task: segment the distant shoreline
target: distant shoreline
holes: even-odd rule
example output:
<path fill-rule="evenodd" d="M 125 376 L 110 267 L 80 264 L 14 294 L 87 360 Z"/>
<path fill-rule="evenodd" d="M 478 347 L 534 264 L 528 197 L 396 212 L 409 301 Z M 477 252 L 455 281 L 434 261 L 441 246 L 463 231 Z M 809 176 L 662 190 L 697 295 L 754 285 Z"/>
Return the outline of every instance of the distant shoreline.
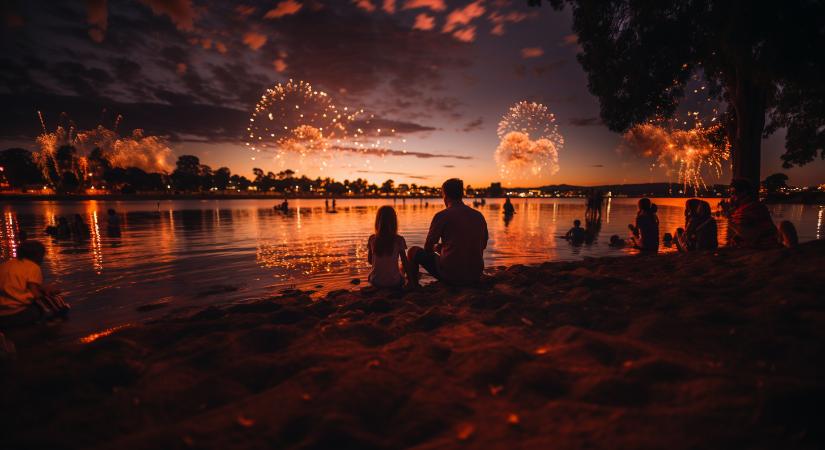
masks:
<path fill-rule="evenodd" d="M 225 194 L 203 193 L 173 194 L 107 194 L 97 195 L 45 194 L 0 193 L 0 202 L 46 201 L 139 201 L 184 200 L 265 200 L 281 201 L 285 198 L 282 194 Z M 764 200 L 768 203 L 817 204 L 821 205 L 825 204 L 825 192 L 811 195 L 771 196 Z M 436 196 L 393 196 L 367 195 L 365 196 L 350 196 L 334 197 L 337 200 L 379 199 L 428 200 L 440 198 Z M 311 200 L 332 199 L 333 197 L 303 195 L 285 197 L 290 200 L 304 199 Z M 584 199 L 584 196 L 544 196 L 540 197 L 524 197 L 522 198 L 539 199 L 545 198 L 560 199 L 568 198 L 579 199 Z M 649 196 L 653 198 L 695 198 L 692 196 Z M 622 195 L 611 198 L 641 198 L 641 195 Z M 478 197 L 476 198 L 498 199 L 505 198 L 505 196 Z M 468 197 L 469 201 L 476 197 Z M 702 198 L 714 198 L 712 197 L 698 197 Z M 512 197 L 516 199 L 523 197 Z"/>
<path fill-rule="evenodd" d="M 192 193 L 190 194 L 115 194 L 93 195 L 49 194 L 45 195 L 33 194 L 0 194 L 0 200 L 7 201 L 27 201 L 31 200 L 48 201 L 87 201 L 91 200 L 104 201 L 139 201 L 162 200 L 228 200 L 251 199 L 268 199 L 281 202 L 285 197 L 281 194 L 198 194 Z M 339 196 L 333 197 L 305 195 L 290 195 L 285 198 L 291 200 L 305 199 L 310 200 L 332 200 L 384 199 L 425 200 L 439 199 L 439 196 L 386 196 L 382 195 L 350 196 Z M 585 199 L 585 196 L 558 196 L 524 197 L 512 196 L 513 200 L 522 198 L 537 199 L 549 198 L 556 199 Z M 466 200 L 471 201 L 475 199 L 502 199 L 507 197 L 506 196 L 467 197 Z M 641 198 L 641 196 L 614 196 L 611 198 Z M 694 198 L 690 196 L 667 197 L 668 198 Z M 653 198 L 666 198 L 659 196 L 649 196 Z"/>

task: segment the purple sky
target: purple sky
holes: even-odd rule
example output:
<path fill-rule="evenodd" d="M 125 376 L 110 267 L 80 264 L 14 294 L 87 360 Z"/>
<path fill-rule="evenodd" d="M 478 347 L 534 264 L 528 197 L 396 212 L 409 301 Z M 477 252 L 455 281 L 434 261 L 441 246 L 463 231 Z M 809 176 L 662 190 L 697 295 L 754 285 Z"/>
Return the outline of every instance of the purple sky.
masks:
<path fill-rule="evenodd" d="M 393 121 L 407 142 L 394 147 L 409 154 L 382 158 L 348 157 L 336 159 L 322 173 L 316 164 L 286 163 L 310 177 L 323 176 L 436 184 L 448 176 L 460 176 L 473 185 L 485 185 L 500 178 L 493 158 L 498 121 L 512 104 L 521 100 L 537 101 L 549 106 L 566 141 L 559 155 L 560 170 L 545 183 L 594 184 L 663 181 L 669 178 L 663 169 L 650 170 L 650 161 L 616 152 L 621 136 L 609 131 L 598 119 L 598 100 L 588 93 L 585 75 L 576 61 L 577 46 L 569 11 L 526 7 L 526 1 L 364 0 L 303 0 L 235 2 L 173 0 L 89 1 L 32 1 L 4 3 L 3 48 L 0 94 L 4 104 L 0 149 L 14 145 L 35 149 L 33 138 L 41 128 L 35 111 L 42 110 L 50 128 L 64 111 L 83 129 L 113 121 L 114 114 L 123 114 L 120 131 L 142 128 L 153 134 L 166 135 L 175 154 L 195 154 L 212 167 L 226 166 L 248 176 L 254 167 L 277 171 L 288 167 L 263 155 L 252 155 L 241 141 L 250 111 L 266 88 L 290 78 L 305 80 L 334 97 L 337 104 L 363 108 L 383 120 Z M 825 183 L 825 162 L 818 160 L 802 168 L 782 170 L 780 158 L 784 141 L 781 131 L 763 143 L 763 175 L 783 170 L 794 184 Z"/>

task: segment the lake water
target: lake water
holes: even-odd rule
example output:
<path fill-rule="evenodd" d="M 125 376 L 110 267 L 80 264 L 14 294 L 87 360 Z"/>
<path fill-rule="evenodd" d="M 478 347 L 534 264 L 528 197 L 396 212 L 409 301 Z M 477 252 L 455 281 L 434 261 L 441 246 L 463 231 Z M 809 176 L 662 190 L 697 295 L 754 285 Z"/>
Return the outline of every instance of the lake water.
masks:
<path fill-rule="evenodd" d="M 398 211 L 400 232 L 409 245 L 423 245 L 431 217 L 444 207 L 440 199 L 415 200 L 347 199 L 338 201 L 335 214 L 326 210 L 323 200 L 292 200 L 290 215 L 273 210 L 274 200 L 81 201 L 75 202 L 35 201 L 3 204 L 2 211 L 0 257 L 7 258 L 15 252 L 16 234 L 25 229 L 31 239 L 41 239 L 48 248 L 44 270 L 48 282 L 58 284 L 73 306 L 72 319 L 61 327 L 71 336 L 159 315 L 175 309 L 263 296 L 291 287 L 321 291 L 353 287 L 352 279 L 360 279 L 364 284 L 369 270 L 365 244 L 372 230 L 376 209 L 389 203 Z M 502 200 L 490 200 L 478 209 L 486 216 L 491 238 L 484 256 L 488 267 L 626 254 L 633 251 L 612 249 L 606 244 L 613 233 L 625 237 L 636 212 L 636 199 L 612 199 L 606 202 L 595 243 L 576 248 L 560 238 L 572 225 L 573 219 L 584 219 L 584 199 L 515 199 L 516 215 L 507 223 L 502 216 Z M 796 224 L 801 241 L 823 238 L 823 205 L 772 205 L 774 220 L 791 220 Z M 70 216 L 80 213 L 91 229 L 91 238 L 80 242 L 47 238 L 42 231 L 60 216 Z M 659 206 L 660 232 L 672 232 L 684 223 L 683 199 L 653 199 Z M 114 207 L 121 215 L 121 234 L 115 237 L 107 232 L 106 210 Z M 725 242 L 726 223 L 720 219 L 720 244 Z M 149 311 L 145 305 L 156 302 L 169 305 Z"/>

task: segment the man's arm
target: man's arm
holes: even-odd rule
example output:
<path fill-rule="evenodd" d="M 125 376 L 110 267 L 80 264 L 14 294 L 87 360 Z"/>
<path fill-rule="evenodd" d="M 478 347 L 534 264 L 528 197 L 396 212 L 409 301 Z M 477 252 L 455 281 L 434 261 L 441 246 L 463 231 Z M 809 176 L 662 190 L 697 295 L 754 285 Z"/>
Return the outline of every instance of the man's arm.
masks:
<path fill-rule="evenodd" d="M 482 250 L 486 249 L 488 244 L 489 236 L 486 220 L 483 221 L 484 233 L 484 239 L 482 245 Z"/>
<path fill-rule="evenodd" d="M 436 214 L 433 219 L 431 223 L 429 231 L 426 239 L 424 249 L 428 252 L 434 252 L 435 246 L 441 238 L 442 233 L 444 224 L 441 214 Z"/>

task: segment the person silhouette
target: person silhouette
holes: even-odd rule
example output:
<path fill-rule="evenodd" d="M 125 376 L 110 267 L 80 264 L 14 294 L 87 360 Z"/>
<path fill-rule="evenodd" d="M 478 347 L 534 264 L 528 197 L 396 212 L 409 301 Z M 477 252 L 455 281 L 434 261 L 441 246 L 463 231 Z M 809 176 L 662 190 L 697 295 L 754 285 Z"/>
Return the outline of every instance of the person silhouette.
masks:
<path fill-rule="evenodd" d="M 447 208 L 435 214 L 431 223 L 424 247 L 413 246 L 408 250 L 409 270 L 408 280 L 414 285 L 418 283 L 419 275 L 419 266 L 423 266 L 434 278 L 453 284 L 471 284 L 479 281 L 484 267 L 483 253 L 486 248 L 489 237 L 486 220 L 480 212 L 470 207 L 463 202 L 464 189 L 462 180 L 454 178 L 444 182 L 442 186 L 442 197 Z"/>
<path fill-rule="evenodd" d="M 656 213 L 657 209 L 656 205 L 652 203 L 649 198 L 641 198 L 638 202 L 638 209 L 635 224 L 629 224 L 628 227 L 632 233 L 631 241 L 636 248 L 644 252 L 650 252 L 654 253 L 658 251 L 659 241 L 659 221 Z"/>
<path fill-rule="evenodd" d="M 508 216 L 512 216 L 515 212 L 515 209 L 509 197 L 506 197 L 505 202 L 503 206 L 503 210 L 504 214 Z"/>
<path fill-rule="evenodd" d="M 574 245 L 583 245 L 586 236 L 585 229 L 581 227 L 581 221 L 577 219 L 573 221 L 574 226 L 565 234 L 565 239 L 567 239 Z"/>

